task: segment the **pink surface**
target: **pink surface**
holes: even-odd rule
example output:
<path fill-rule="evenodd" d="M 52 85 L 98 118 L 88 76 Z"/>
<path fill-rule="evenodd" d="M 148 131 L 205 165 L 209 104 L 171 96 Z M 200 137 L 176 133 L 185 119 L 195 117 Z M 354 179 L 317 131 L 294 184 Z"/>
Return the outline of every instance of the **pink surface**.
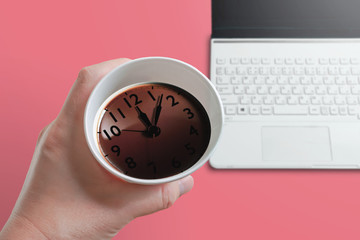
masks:
<path fill-rule="evenodd" d="M 208 76 L 209 70 L 209 43 L 211 31 L 211 0 L 191 0 L 171 1 L 167 0 L 95 1 L 47 1 L 43 0 L 25 1 L 2 1 L 0 10 L 0 104 L 2 112 L 0 122 L 2 128 L 0 136 L 2 156 L 0 163 L 0 228 L 4 225 L 17 199 L 28 168 L 39 131 L 56 116 L 81 67 L 110 59 L 121 57 L 136 58 L 146 56 L 166 56 L 180 59 L 193 65 Z M 207 164 L 194 174 L 195 184 L 193 191 L 178 200 L 172 208 L 155 214 L 137 219 L 125 227 L 115 239 L 195 239 L 293 239 L 360 239 L 359 225 L 360 219 L 360 171 L 289 171 L 213 170 Z"/>

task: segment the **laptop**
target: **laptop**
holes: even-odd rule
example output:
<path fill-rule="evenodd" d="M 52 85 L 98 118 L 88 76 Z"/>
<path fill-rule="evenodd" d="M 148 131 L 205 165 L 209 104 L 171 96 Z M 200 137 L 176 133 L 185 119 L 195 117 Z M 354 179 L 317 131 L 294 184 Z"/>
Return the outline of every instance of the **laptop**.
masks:
<path fill-rule="evenodd" d="M 222 99 L 225 115 L 225 123 L 223 133 L 218 146 L 210 161 L 211 167 L 224 169 L 233 168 L 317 169 L 360 169 L 360 13 L 360 1 L 346 0 L 212 0 L 212 24 L 210 77 Z"/>

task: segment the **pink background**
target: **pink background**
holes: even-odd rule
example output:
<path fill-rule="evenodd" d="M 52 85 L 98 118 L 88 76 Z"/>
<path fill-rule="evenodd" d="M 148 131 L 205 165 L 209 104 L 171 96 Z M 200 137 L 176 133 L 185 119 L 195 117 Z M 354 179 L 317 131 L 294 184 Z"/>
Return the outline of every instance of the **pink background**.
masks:
<path fill-rule="evenodd" d="M 3 1 L 0 5 L 0 99 L 1 114 L 0 124 L 2 128 L 0 136 L 2 157 L 0 163 L 0 228 L 4 225 L 15 203 L 29 166 L 38 134 L 43 127 L 55 118 L 80 69 L 84 66 L 119 57 L 168 56 L 188 62 L 207 75 L 209 74 L 209 43 L 211 31 L 211 0 L 109 0 L 105 1 L 81 0 L 46 1 L 42 0 L 24 1 Z M 305 171 L 213 170 L 208 164 L 194 174 L 195 184 L 193 191 L 178 200 L 172 208 L 155 214 L 137 219 L 125 227 L 115 239 L 194 239 L 293 239 L 360 239 L 359 225 L 360 219 L 360 171 Z"/>

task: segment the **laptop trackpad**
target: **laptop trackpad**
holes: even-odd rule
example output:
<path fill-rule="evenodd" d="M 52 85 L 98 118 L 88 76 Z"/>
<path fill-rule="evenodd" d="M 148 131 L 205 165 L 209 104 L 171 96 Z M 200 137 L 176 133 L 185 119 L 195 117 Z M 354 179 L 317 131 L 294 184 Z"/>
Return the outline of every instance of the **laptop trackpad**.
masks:
<path fill-rule="evenodd" d="M 328 127 L 300 127 L 278 126 L 276 127 L 262 127 L 262 137 L 263 159 L 265 161 L 275 161 L 298 162 L 308 161 L 315 162 L 332 161 L 330 137 Z"/>

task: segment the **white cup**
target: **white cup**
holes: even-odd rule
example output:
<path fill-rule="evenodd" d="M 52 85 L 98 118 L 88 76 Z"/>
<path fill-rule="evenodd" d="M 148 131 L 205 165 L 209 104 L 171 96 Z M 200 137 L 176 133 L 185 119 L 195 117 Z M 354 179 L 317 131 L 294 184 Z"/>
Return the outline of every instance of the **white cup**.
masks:
<path fill-rule="evenodd" d="M 162 57 L 147 57 L 133 60 L 119 66 L 106 75 L 97 85 L 89 97 L 85 111 L 84 122 L 86 140 L 91 151 L 97 161 L 112 174 L 128 182 L 140 184 L 159 184 L 174 181 L 189 175 L 198 169 L 209 160 L 216 146 L 221 134 L 223 123 L 223 109 L 220 97 L 212 84 L 207 77 L 194 67 L 181 61 L 174 59 Z M 131 177 L 118 170 L 105 160 L 101 152 L 100 147 L 97 142 L 97 125 L 98 121 L 97 114 L 99 109 L 102 105 L 111 95 L 119 90 L 128 86 L 139 83 L 149 83 L 147 82 L 167 83 L 181 88 L 195 96 L 205 109 L 210 119 L 211 130 L 210 141 L 207 149 L 199 160 L 193 166 L 182 172 L 169 177 L 157 179 L 143 179 Z"/>

